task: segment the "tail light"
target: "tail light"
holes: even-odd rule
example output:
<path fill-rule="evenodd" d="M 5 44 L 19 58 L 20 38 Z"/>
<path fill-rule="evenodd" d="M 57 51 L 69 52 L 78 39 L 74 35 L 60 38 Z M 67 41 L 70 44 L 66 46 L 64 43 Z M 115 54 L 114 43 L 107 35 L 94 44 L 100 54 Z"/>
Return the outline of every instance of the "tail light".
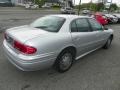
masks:
<path fill-rule="evenodd" d="M 31 46 L 25 45 L 17 41 L 14 41 L 14 48 L 25 54 L 34 54 L 37 50 L 37 49 Z"/>
<path fill-rule="evenodd" d="M 31 46 L 25 45 L 17 41 L 10 37 L 9 38 L 9 34 L 8 36 L 5 32 L 4 35 L 4 37 L 8 43 L 14 47 L 16 49 L 25 54 L 32 54 L 36 53 L 37 49 Z"/>

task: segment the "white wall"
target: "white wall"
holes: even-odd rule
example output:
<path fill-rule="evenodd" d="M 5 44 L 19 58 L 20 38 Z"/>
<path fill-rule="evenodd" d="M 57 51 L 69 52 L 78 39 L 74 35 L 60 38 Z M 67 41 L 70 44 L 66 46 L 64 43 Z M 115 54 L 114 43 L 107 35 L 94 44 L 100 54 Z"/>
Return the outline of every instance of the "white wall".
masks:
<path fill-rule="evenodd" d="M 24 1 L 22 0 L 11 0 L 13 4 L 14 3 L 16 5 L 18 5 L 22 3 Z"/>

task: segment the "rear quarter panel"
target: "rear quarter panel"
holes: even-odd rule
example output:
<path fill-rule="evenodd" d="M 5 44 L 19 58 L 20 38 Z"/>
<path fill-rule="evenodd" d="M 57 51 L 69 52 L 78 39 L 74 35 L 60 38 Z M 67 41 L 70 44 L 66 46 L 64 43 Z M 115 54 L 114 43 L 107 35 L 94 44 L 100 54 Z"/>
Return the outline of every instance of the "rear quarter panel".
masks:
<path fill-rule="evenodd" d="M 64 33 L 54 33 L 50 35 L 49 34 L 42 38 L 41 37 L 37 37 L 33 39 L 27 41 L 25 44 L 35 46 L 37 49 L 37 53 L 35 54 L 39 55 L 43 54 L 41 55 L 45 54 L 43 55 L 48 54 L 54 54 L 55 58 L 64 48 L 72 45 L 72 41 L 70 33 L 66 33 L 68 32 Z"/>

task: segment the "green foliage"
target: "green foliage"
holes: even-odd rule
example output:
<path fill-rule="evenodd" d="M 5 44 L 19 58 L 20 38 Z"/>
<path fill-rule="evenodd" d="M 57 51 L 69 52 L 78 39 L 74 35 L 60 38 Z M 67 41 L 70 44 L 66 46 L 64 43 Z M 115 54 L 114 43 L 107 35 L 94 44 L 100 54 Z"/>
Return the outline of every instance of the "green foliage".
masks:
<path fill-rule="evenodd" d="M 94 11 L 101 11 L 105 9 L 105 5 L 102 3 L 86 3 L 81 5 L 80 5 L 80 9 L 88 9 Z M 111 11 L 119 9 L 117 8 L 119 7 L 115 4 L 112 4 L 110 7 L 110 9 Z M 76 8 L 77 10 L 79 6 L 79 5 L 78 5 L 74 7 Z"/>
<path fill-rule="evenodd" d="M 118 6 L 115 4 L 111 4 L 110 6 L 110 10 L 113 11 L 118 9 Z"/>
<path fill-rule="evenodd" d="M 101 11 L 104 10 L 105 5 L 102 3 L 98 3 L 97 6 L 97 11 Z"/>
<path fill-rule="evenodd" d="M 97 11 L 97 4 L 93 3 L 91 3 L 90 6 L 90 10 L 95 11 Z"/>
<path fill-rule="evenodd" d="M 35 4 L 38 4 L 39 6 L 40 7 L 45 4 L 45 3 L 47 0 L 31 0 L 34 2 L 35 1 Z"/>
<path fill-rule="evenodd" d="M 95 3 L 84 3 L 86 4 L 82 4 L 80 7 L 80 9 L 88 9 L 93 11 L 97 11 L 97 4 Z M 77 10 L 79 6 L 80 5 L 78 5 L 74 7 L 76 8 Z"/>
<path fill-rule="evenodd" d="M 60 8 L 60 6 L 58 5 L 53 5 L 52 8 Z"/>

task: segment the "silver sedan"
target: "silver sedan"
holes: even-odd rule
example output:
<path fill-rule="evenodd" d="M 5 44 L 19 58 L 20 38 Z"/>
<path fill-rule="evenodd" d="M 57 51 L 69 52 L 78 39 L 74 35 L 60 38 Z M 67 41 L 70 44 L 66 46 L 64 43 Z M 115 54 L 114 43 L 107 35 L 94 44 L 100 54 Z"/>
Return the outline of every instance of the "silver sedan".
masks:
<path fill-rule="evenodd" d="M 9 61 L 18 68 L 24 71 L 31 71 L 43 69 L 54 66 L 55 69 L 60 72 L 64 72 L 70 69 L 74 61 L 102 47 L 106 49 L 110 47 L 113 37 L 113 30 L 105 28 L 101 25 L 94 19 L 86 16 L 68 15 L 50 15 L 38 19 L 29 25 L 27 25 L 11 28 L 5 31 L 5 38 L 3 42 L 3 44 L 4 50 L 6 54 L 5 54 Z"/>

